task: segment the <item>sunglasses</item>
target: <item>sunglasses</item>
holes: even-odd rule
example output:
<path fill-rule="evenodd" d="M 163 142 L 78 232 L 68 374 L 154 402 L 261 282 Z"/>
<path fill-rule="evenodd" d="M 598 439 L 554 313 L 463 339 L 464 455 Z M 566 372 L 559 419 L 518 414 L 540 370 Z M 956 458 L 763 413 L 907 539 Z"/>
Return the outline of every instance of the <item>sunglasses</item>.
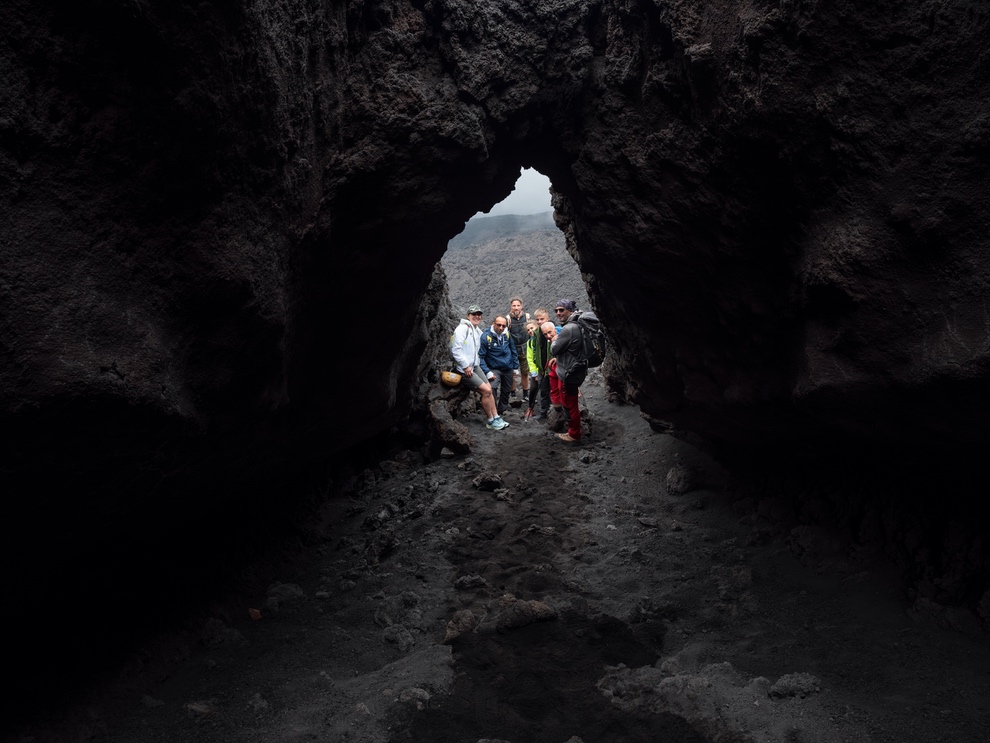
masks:
<path fill-rule="evenodd" d="M 556 308 L 555 311 L 557 313 L 561 313 L 567 311 L 566 309 L 562 308 Z"/>
<path fill-rule="evenodd" d="M 507 324 L 503 323 L 494 323 L 494 327 L 499 328 L 505 328 Z"/>
<path fill-rule="evenodd" d="M 484 314 L 481 312 L 477 312 L 473 313 L 469 313 L 470 316 L 481 316 Z"/>

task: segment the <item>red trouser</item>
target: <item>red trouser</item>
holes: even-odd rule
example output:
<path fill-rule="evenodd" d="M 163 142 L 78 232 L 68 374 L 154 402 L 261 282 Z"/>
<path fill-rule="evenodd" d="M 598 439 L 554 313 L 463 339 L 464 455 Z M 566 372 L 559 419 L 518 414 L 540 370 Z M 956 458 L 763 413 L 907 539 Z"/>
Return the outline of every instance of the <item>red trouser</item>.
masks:
<path fill-rule="evenodd" d="M 548 375 L 550 383 L 550 401 L 555 406 L 563 406 L 566 410 L 568 418 L 568 435 L 574 439 L 580 439 L 582 434 L 577 389 L 574 389 L 574 394 L 569 393 L 565 384 L 558 377 L 556 371 L 556 364 L 548 368 Z"/>

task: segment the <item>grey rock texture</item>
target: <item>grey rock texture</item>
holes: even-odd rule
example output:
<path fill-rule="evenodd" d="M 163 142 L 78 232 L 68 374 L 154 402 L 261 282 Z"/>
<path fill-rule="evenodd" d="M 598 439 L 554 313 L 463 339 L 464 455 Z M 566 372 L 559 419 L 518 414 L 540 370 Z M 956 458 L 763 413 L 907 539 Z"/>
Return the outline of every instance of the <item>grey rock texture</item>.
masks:
<path fill-rule="evenodd" d="M 0 431 L 0 467 L 9 508 L 2 534 L 5 566 L 21 560 L 44 572 L 88 550 L 155 551 L 226 501 L 265 514 L 337 453 L 392 426 L 410 411 L 450 330 L 450 314 L 435 265 L 469 216 L 508 195 L 520 166 L 535 167 L 553 182 L 555 218 L 613 341 L 612 389 L 729 461 L 850 455 L 931 452 L 951 471 L 990 440 L 990 347 L 986 306 L 990 120 L 986 55 L 990 10 L 976 2 L 776 3 L 598 0 L 262 0 L 258 2 L 45 4 L 6 0 L 0 42 Z M 182 553 L 210 540 L 194 533 Z"/>
<path fill-rule="evenodd" d="M 463 316 L 468 306 L 476 303 L 485 310 L 484 322 L 487 327 L 497 314 L 508 314 L 511 297 L 522 297 L 525 311 L 531 315 L 538 308 L 546 308 L 552 317 L 554 305 L 560 298 L 572 298 L 582 310 L 592 308 L 580 270 L 571 255 L 567 252 L 565 235 L 553 224 L 551 212 L 544 215 L 511 215 L 475 218 L 468 222 L 464 231 L 451 240 L 441 262 L 447 277 L 451 302 L 457 313 Z"/>
<path fill-rule="evenodd" d="M 497 216 L 477 215 L 466 223 L 464 229 L 448 242 L 448 249 L 455 249 L 466 246 L 482 244 L 489 241 L 548 231 L 558 231 L 553 219 L 553 212 L 548 212 L 524 215 L 509 214 Z"/>

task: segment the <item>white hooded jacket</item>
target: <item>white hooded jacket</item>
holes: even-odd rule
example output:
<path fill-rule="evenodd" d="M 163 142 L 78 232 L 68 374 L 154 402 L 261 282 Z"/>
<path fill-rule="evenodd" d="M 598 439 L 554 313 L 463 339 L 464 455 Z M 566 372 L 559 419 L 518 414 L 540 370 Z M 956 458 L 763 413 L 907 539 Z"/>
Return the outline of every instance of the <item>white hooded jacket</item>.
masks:
<path fill-rule="evenodd" d="M 469 319 L 463 317 L 450 339 L 450 348 L 453 359 L 458 371 L 463 372 L 469 367 L 475 367 L 480 366 L 479 354 L 482 331 L 480 327 L 476 327 Z"/>

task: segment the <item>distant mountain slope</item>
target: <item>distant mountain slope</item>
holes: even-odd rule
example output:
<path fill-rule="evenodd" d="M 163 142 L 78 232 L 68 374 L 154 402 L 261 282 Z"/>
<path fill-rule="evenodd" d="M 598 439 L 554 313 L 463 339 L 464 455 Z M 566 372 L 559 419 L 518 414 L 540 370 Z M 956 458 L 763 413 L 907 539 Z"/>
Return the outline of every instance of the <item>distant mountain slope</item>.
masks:
<path fill-rule="evenodd" d="M 557 230 L 551 211 L 538 214 L 530 215 L 508 215 L 472 218 L 465 226 L 464 230 L 449 242 L 448 247 L 459 247 L 478 244 L 502 237 L 516 236 L 535 231 Z"/>
<path fill-rule="evenodd" d="M 510 299 L 517 295 L 523 298 L 525 309 L 530 313 L 538 307 L 545 307 L 552 312 L 554 304 L 562 297 L 574 299 L 580 308 L 590 308 L 586 291 L 578 266 L 566 250 L 565 238 L 552 221 L 552 212 L 537 215 L 512 215 L 476 218 L 469 221 L 463 232 L 450 241 L 442 263 L 447 275 L 451 302 L 461 316 L 469 304 L 478 303 L 484 310 L 486 327 L 495 315 L 508 313 Z"/>

